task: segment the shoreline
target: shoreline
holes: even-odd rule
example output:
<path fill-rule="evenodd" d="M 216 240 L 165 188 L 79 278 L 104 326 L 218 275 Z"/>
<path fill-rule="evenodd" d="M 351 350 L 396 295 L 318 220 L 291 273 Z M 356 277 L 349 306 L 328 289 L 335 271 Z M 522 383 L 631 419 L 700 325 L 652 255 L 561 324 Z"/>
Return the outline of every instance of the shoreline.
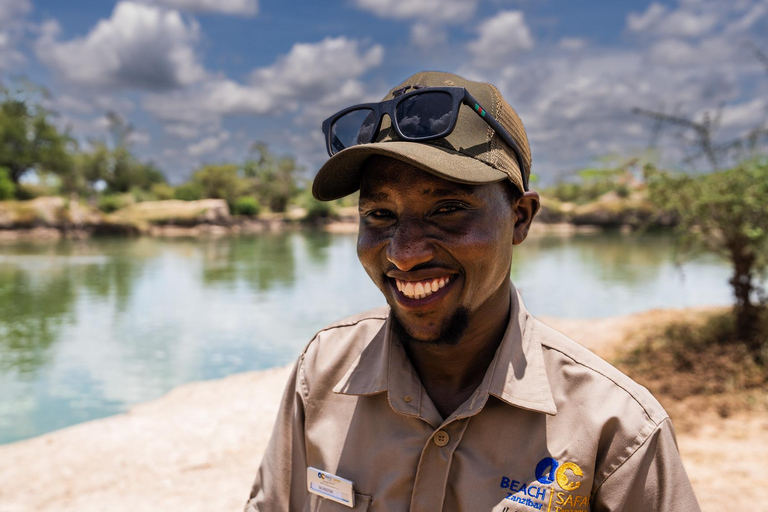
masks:
<path fill-rule="evenodd" d="M 147 237 L 156 238 L 208 238 L 256 235 L 266 233 L 280 233 L 288 231 L 319 230 L 332 234 L 357 234 L 359 228 L 358 219 L 344 219 L 313 223 L 287 219 L 275 218 L 273 219 L 251 219 L 226 225 L 210 223 L 202 223 L 193 225 L 163 224 L 148 225 L 141 230 L 115 229 L 107 224 L 87 227 L 66 227 L 44 226 L 0 228 L 0 243 L 70 240 L 84 240 L 112 236 L 131 238 Z M 628 233 L 634 231 L 628 225 L 620 228 L 594 225 L 579 225 L 567 223 L 547 223 L 535 221 L 528 235 L 532 237 L 549 236 L 566 236 L 595 234 L 610 230 Z"/>
<path fill-rule="evenodd" d="M 0 512 L 49 511 L 95 512 L 103 510 L 108 502 L 110 511 L 164 510 L 209 511 L 241 511 L 271 432 L 285 383 L 292 369 L 288 366 L 238 374 L 221 379 L 184 384 L 156 400 L 132 406 L 126 413 L 88 422 L 0 447 Z M 724 419 L 712 411 L 703 411 L 695 429 L 678 429 L 678 441 L 685 465 L 703 510 L 717 510 L 727 506 L 740 509 L 768 500 L 768 490 L 754 484 L 760 462 L 768 456 L 768 411 L 741 412 Z M 622 339 L 626 333 L 662 319 L 705 308 L 681 310 L 653 310 L 625 316 L 594 320 L 541 318 L 546 323 L 563 332 L 609 360 L 622 348 Z"/>

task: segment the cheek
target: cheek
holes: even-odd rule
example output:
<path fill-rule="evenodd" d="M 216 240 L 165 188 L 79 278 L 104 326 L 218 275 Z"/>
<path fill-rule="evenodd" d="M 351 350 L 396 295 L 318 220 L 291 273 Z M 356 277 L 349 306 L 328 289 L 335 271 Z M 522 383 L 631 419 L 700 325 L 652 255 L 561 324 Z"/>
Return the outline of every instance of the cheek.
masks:
<path fill-rule="evenodd" d="M 367 230 L 361 226 L 358 236 L 357 247 L 357 254 L 360 262 L 366 272 L 374 282 L 378 285 L 381 279 L 381 275 L 384 270 L 381 266 L 379 255 L 383 244 Z"/>

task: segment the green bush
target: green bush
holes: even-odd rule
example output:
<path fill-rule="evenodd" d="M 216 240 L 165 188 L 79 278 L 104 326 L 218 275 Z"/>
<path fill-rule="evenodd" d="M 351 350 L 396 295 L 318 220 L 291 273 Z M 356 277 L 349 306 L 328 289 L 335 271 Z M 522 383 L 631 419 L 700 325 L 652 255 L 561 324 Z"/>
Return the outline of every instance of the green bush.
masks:
<path fill-rule="evenodd" d="M 12 180 L 8 169 L 4 167 L 0 167 L 0 200 L 6 200 L 13 199 L 15 195 L 16 191 L 16 187 Z"/>
<path fill-rule="evenodd" d="M 116 195 L 103 195 L 98 200 L 98 208 L 103 212 L 107 213 L 111 213 L 119 209 L 123 206 L 124 200 L 120 196 Z"/>
<path fill-rule="evenodd" d="M 201 199 L 203 195 L 202 187 L 199 184 L 192 182 L 188 183 L 185 183 L 177 187 L 174 191 L 173 197 L 176 199 L 187 201 L 192 201 Z"/>
<path fill-rule="evenodd" d="M 320 219 L 328 219 L 336 216 L 336 208 L 334 202 L 323 202 L 312 199 L 312 200 L 308 202 L 306 210 L 307 212 L 304 218 L 307 221 L 316 221 Z"/>
<path fill-rule="evenodd" d="M 250 196 L 244 196 L 237 199 L 234 204 L 232 213 L 236 215 L 251 216 L 255 216 L 259 213 L 260 209 L 260 205 L 254 197 Z"/>
<path fill-rule="evenodd" d="M 157 183 L 151 186 L 151 192 L 152 196 L 158 200 L 168 200 L 174 198 L 174 188 L 166 183 Z"/>

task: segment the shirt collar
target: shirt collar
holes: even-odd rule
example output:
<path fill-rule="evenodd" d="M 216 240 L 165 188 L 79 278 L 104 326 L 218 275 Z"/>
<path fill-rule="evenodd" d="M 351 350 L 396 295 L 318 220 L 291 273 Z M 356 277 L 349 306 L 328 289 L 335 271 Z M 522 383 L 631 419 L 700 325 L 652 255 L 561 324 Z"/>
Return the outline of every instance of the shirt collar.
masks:
<path fill-rule="evenodd" d="M 526 309 L 517 291 L 512 286 L 512 294 L 510 320 L 501 343 L 479 387 L 469 400 L 454 413 L 452 417 L 470 416 L 481 410 L 490 394 L 510 405 L 533 411 L 554 415 L 557 411 L 549 384 L 540 341 L 535 322 Z M 410 416 L 422 416 L 422 397 L 426 396 L 417 375 L 403 347 L 391 334 L 391 316 L 334 388 L 334 393 L 361 396 L 388 392 L 390 404 L 395 411 Z"/>

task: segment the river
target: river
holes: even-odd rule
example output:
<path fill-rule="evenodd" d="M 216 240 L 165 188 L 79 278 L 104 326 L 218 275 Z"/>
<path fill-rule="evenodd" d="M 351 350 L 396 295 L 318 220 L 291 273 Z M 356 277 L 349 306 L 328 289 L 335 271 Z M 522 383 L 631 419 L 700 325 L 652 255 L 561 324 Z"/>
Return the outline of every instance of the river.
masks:
<path fill-rule="evenodd" d="M 133 404 L 157 398 L 179 384 L 290 363 L 319 328 L 343 316 L 383 304 L 382 298 L 359 265 L 355 251 L 355 236 L 317 232 L 289 232 L 248 237 L 209 239 L 95 239 L 84 241 L 5 243 L 0 246 L 0 444 L 23 439 L 85 421 L 125 411 Z M 533 237 L 516 249 L 512 277 L 530 311 L 537 315 L 588 318 L 622 315 L 647 309 L 730 303 L 727 264 L 705 255 L 678 267 L 674 259 L 674 239 L 668 235 L 601 234 Z"/>

